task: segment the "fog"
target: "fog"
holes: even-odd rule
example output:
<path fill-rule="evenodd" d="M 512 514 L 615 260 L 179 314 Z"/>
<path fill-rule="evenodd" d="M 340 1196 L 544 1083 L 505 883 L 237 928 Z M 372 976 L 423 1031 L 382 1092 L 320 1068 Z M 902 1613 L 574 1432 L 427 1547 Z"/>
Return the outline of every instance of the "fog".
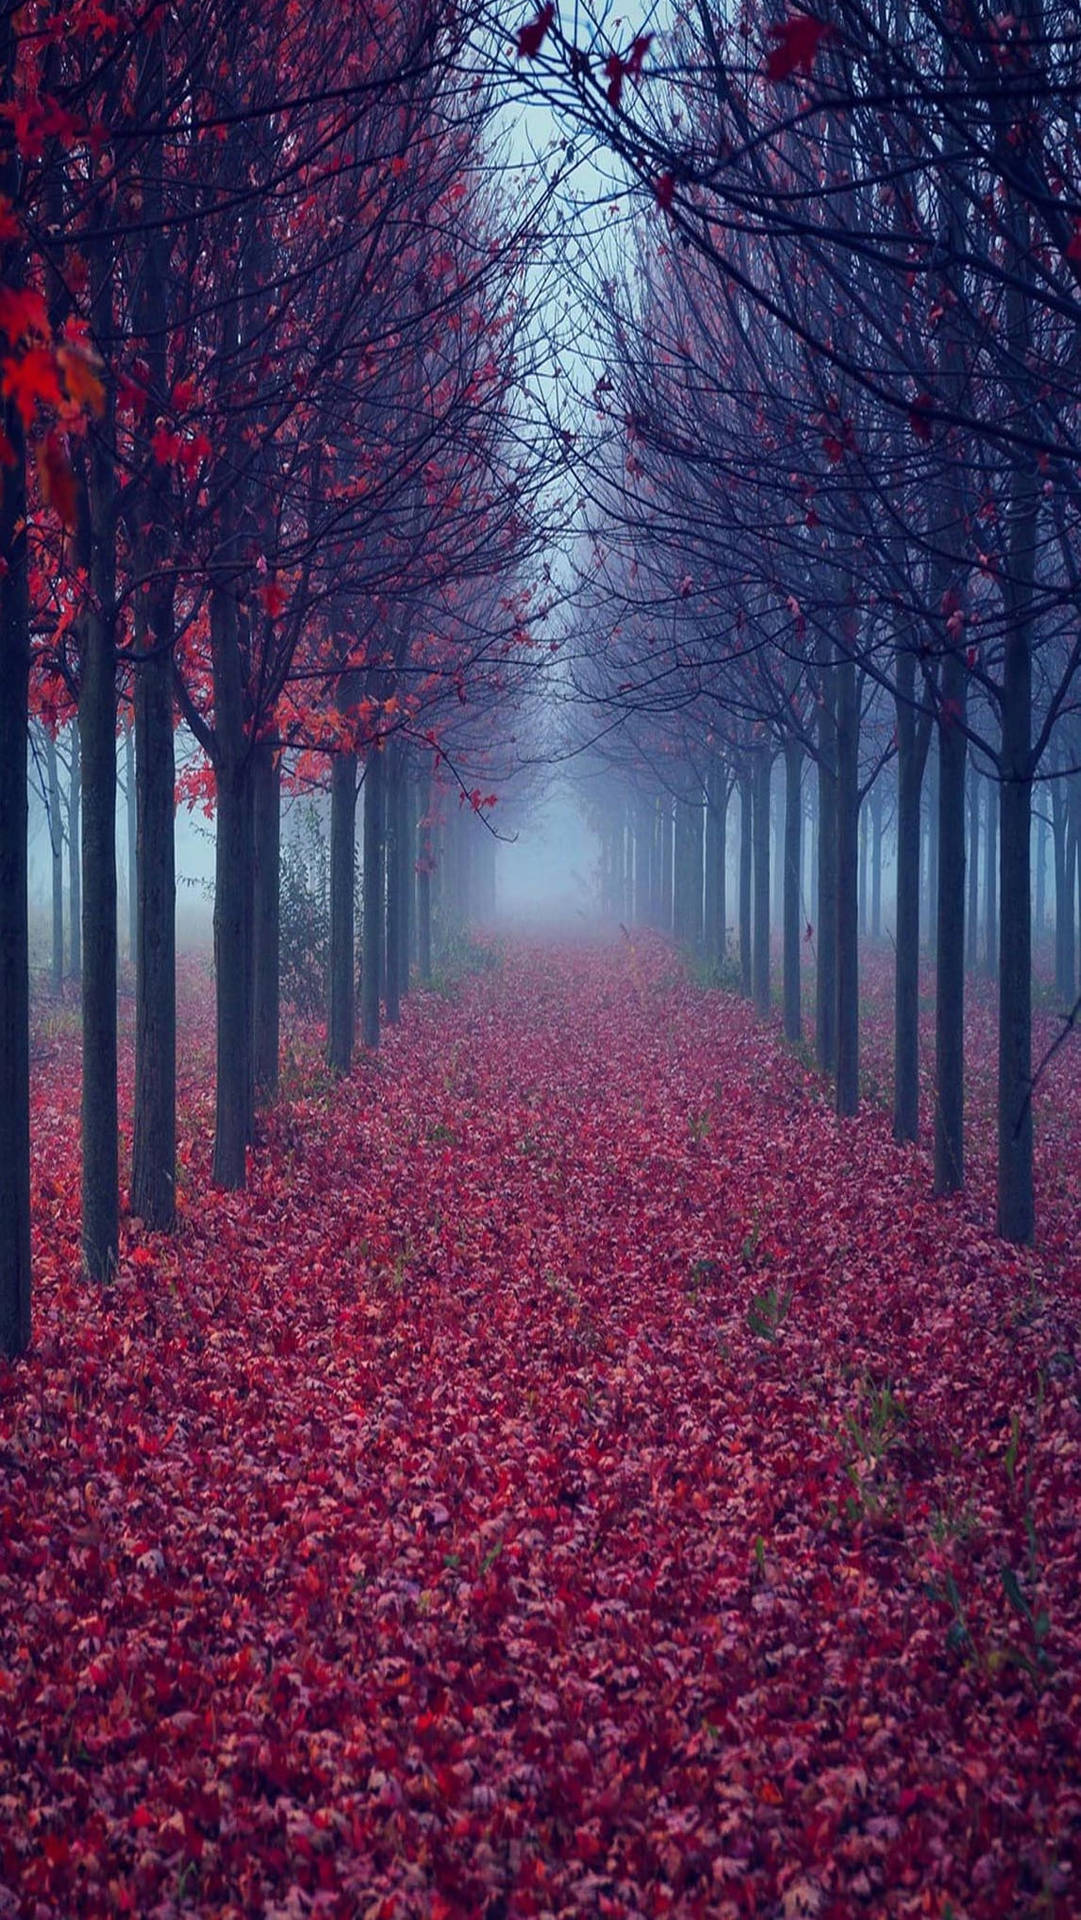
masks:
<path fill-rule="evenodd" d="M 499 918 L 535 929 L 582 931 L 599 921 L 598 873 L 600 856 L 600 841 L 586 824 L 569 789 L 561 784 L 532 810 L 513 842 L 500 842 L 496 866 L 496 901 Z"/>

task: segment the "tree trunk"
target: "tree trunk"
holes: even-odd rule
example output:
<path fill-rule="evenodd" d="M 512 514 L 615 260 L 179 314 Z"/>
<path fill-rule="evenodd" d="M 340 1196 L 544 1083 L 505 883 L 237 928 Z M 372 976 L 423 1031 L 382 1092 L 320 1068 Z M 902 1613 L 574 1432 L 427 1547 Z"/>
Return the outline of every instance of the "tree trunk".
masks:
<path fill-rule="evenodd" d="M 919 1128 L 919 997 L 921 788 L 930 732 L 929 716 L 915 713 L 915 658 L 907 638 L 899 637 L 896 652 L 896 721 L 898 745 L 898 781 L 893 1135 L 896 1141 L 916 1142 Z"/>
<path fill-rule="evenodd" d="M 871 925 L 871 935 L 876 942 L 882 939 L 882 904 L 884 801 L 881 772 L 879 772 L 871 792 L 872 848 Z"/>
<path fill-rule="evenodd" d="M 123 727 L 125 785 L 126 863 L 126 885 L 128 916 L 128 949 L 129 959 L 134 966 L 137 947 L 137 847 L 138 831 L 135 774 L 134 720 L 128 716 Z"/>
<path fill-rule="evenodd" d="M 69 977 L 76 982 L 81 979 L 82 965 L 81 942 L 82 925 L 81 886 L 82 839 L 81 828 L 81 801 L 82 779 L 79 721 L 74 717 L 70 729 L 70 756 L 68 797 L 69 907 Z"/>
<path fill-rule="evenodd" d="M 938 817 L 936 981 L 936 1095 L 934 1141 L 934 1190 L 939 1196 L 960 1190 L 964 1183 L 964 969 L 966 694 L 966 670 L 958 647 L 948 647 L 942 663 L 940 716 L 938 724 Z"/>
<path fill-rule="evenodd" d="M 111 1279 L 117 1262 L 119 1201 L 117 1073 L 116 655 L 115 647 L 116 471 L 113 453 L 114 399 L 110 390 L 105 414 L 89 450 L 90 596 L 84 625 L 79 710 L 82 767 L 82 1259 L 88 1275 L 101 1282 Z M 111 249 L 107 235 L 95 239 L 90 248 L 91 314 L 97 338 L 111 339 L 113 306 Z"/>
<path fill-rule="evenodd" d="M 970 757 L 967 782 L 968 808 L 968 891 L 965 936 L 966 967 L 974 972 L 978 961 L 979 927 L 978 919 L 979 891 L 978 885 L 980 838 L 980 777 Z"/>
<path fill-rule="evenodd" d="M 51 867 L 51 990 L 59 998 L 63 983 L 63 839 L 57 748 L 54 733 L 46 726 L 45 734 Z"/>
<path fill-rule="evenodd" d="M 378 741 L 373 741 L 367 756 L 363 786 L 364 802 L 363 830 L 364 844 L 362 1005 L 362 1033 L 365 1048 L 376 1049 L 380 1040 L 380 1005 L 383 980 L 385 895 L 384 836 L 384 769 L 385 751 Z"/>
<path fill-rule="evenodd" d="M 212 1176 L 216 1186 L 239 1191 L 246 1185 L 246 1150 L 253 1128 L 251 965 L 252 878 L 253 870 L 250 761 L 243 757 L 217 767 L 217 819 L 214 930 L 217 1020 L 216 1071 L 216 1118 Z"/>
<path fill-rule="evenodd" d="M 388 1026 L 400 1023 L 402 951 L 404 932 L 402 906 L 404 856 L 402 804 L 404 777 L 404 768 L 398 743 L 393 742 L 386 747 L 384 757 L 386 761 L 384 790 L 386 863 L 386 955 L 385 1016 Z"/>
<path fill-rule="evenodd" d="M 837 967 L 838 803 L 836 691 L 831 647 L 827 641 L 819 649 L 821 689 L 818 723 L 818 875 L 816 1001 L 816 1060 L 821 1073 L 833 1077 L 837 1063 Z"/>
<path fill-rule="evenodd" d="M 752 949 L 752 884 L 753 862 L 752 799 L 753 788 L 751 770 L 745 767 L 739 777 L 740 815 L 739 884 L 739 929 L 741 994 L 748 999 L 752 998 L 753 982 Z"/>
<path fill-rule="evenodd" d="M 771 758 L 769 744 L 762 744 L 755 755 L 753 812 L 754 850 L 754 905 L 753 984 L 755 1005 L 760 1014 L 768 1014 L 770 1007 L 770 808 Z"/>
<path fill-rule="evenodd" d="M 673 878 L 673 834 L 672 803 L 667 795 L 662 795 L 659 802 L 661 862 L 661 880 L 660 929 L 666 934 L 672 932 L 674 923 Z"/>
<path fill-rule="evenodd" d="M 801 1006 L 801 917 L 802 783 L 803 748 L 800 739 L 790 734 L 785 741 L 785 776 L 783 927 L 783 978 L 784 1028 L 786 1039 L 797 1045 L 802 1037 Z"/>
<path fill-rule="evenodd" d="M 836 667 L 837 704 L 836 755 L 837 876 L 836 881 L 836 1112 L 844 1117 L 856 1113 L 859 1102 L 859 967 L 858 944 L 859 922 L 858 896 L 859 878 L 859 697 L 853 635 Z"/>
<path fill-rule="evenodd" d="M 256 743 L 251 761 L 253 838 L 252 1008 L 252 1067 L 255 1091 L 262 1100 L 274 1100 L 278 1091 L 280 1040 L 280 855 L 281 781 L 279 756 L 273 744 L 266 740 Z"/>
<path fill-rule="evenodd" d="M 134 802 L 136 843 L 133 950 L 136 975 L 135 1089 L 131 1195 L 133 1211 L 152 1229 L 169 1230 L 175 1217 L 176 1100 L 175 759 L 173 717 L 174 588 L 168 565 L 168 471 L 157 461 L 150 462 L 132 546 L 141 589 L 136 602 L 145 606 L 142 640 L 145 657 L 134 666 Z M 169 228 L 164 224 L 160 140 L 155 137 L 143 175 L 143 215 L 147 232 L 138 281 L 137 326 L 143 338 L 152 394 L 167 390 Z M 137 81 L 136 114 L 144 124 L 164 113 L 164 50 L 161 29 L 144 38 Z"/>
<path fill-rule="evenodd" d="M 988 783 L 986 818 L 984 953 L 983 961 L 984 971 L 990 977 L 994 977 L 998 966 L 998 905 L 1000 796 L 993 783 Z"/>
<path fill-rule="evenodd" d="M 176 1138 L 175 1097 L 176 1015 L 175 946 L 174 745 L 172 694 L 172 588 L 167 582 L 154 587 L 150 621 L 153 650 L 135 669 L 135 779 L 137 818 L 137 866 L 135 1091 L 131 1199 L 133 1211 L 154 1230 L 168 1230 L 174 1221 Z"/>
<path fill-rule="evenodd" d="M 333 757 L 331 770 L 330 871 L 330 903 L 327 1062 L 332 1071 L 345 1075 L 351 1070 L 355 1028 L 355 915 L 357 754 L 341 752 Z"/>
<path fill-rule="evenodd" d="M 0 1169 L 0 1351 L 12 1358 L 26 1349 L 31 1337 L 29 1122 L 29 972 L 27 864 L 27 770 L 28 680 L 30 653 L 24 440 L 18 411 L 9 400 L 0 416 L 12 456 L 0 468 L 0 548 L 6 563 L 0 575 Z M 0 19 L 0 88 L 5 101 L 12 97 L 16 42 L 14 9 L 7 9 Z M 19 170 L 10 120 L 0 120 L 0 188 L 12 203 L 17 197 Z M 21 284 L 20 260 L 10 247 L 3 249 L 3 278 L 8 285 Z"/>
<path fill-rule="evenodd" d="M 723 965 L 726 948 L 726 820 L 728 789 L 725 768 L 716 760 L 711 763 L 707 784 L 705 848 L 705 944 L 707 961 L 714 966 Z"/>
<path fill-rule="evenodd" d="M 431 887 L 433 849 L 433 836 L 430 815 L 432 801 L 431 778 L 429 772 L 423 778 L 418 806 L 420 814 L 417 883 L 417 910 L 418 922 L 417 941 L 418 967 L 421 979 L 427 983 L 432 979 L 432 963 L 431 920 L 432 916 Z"/>

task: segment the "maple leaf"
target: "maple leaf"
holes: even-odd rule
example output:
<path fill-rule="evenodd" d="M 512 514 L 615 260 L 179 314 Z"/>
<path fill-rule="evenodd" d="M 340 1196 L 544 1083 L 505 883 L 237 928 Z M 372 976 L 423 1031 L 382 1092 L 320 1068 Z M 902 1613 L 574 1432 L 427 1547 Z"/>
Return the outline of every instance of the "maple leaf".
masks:
<path fill-rule="evenodd" d="M 553 24 L 555 16 L 554 0 L 547 0 L 534 19 L 519 30 L 517 37 L 517 57 L 535 58 L 539 53 L 546 37 Z"/>
<path fill-rule="evenodd" d="M 56 355 L 47 347 L 30 346 L 19 357 L 5 361 L 3 375 L 3 392 L 14 400 L 24 427 L 30 427 L 40 404 L 52 409 L 60 407 L 63 398 L 59 382 Z"/>
<path fill-rule="evenodd" d="M 43 496 L 69 531 L 75 531 L 77 516 L 77 485 L 66 446 L 60 434 L 53 428 L 36 449 L 35 458 Z"/>
<path fill-rule="evenodd" d="M 766 61 L 766 76 L 775 81 L 788 79 L 798 72 L 810 77 L 819 46 L 833 37 L 836 31 L 830 23 L 805 13 L 791 13 L 784 22 L 770 25 L 767 36 L 775 43 Z"/>
<path fill-rule="evenodd" d="M 47 340 L 50 334 L 47 311 L 43 295 L 32 289 L 17 289 L 0 285 L 0 329 L 13 347 L 32 335 Z"/>

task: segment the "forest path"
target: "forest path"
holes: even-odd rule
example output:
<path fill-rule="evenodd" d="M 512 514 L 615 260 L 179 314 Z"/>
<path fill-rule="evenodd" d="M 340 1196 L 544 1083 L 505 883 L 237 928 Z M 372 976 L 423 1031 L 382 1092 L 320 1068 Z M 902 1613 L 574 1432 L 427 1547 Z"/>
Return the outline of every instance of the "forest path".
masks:
<path fill-rule="evenodd" d="M 446 998 L 415 994 L 401 1028 L 343 1084 L 318 1075 L 272 1115 L 245 1194 L 190 1197 L 180 1238 L 135 1248 L 109 1301 L 60 1273 L 43 1298 L 38 1349 L 0 1396 L 0 1803 L 15 1813 L 0 1832 L 0 1913 L 455 1915 L 696 1915 L 1023 1914 L 1081 1847 L 1081 1793 L 1071 1757 L 1081 1655 L 1077 1359 L 1039 1263 L 989 1242 L 963 1211 L 926 1200 L 923 1160 L 892 1146 L 883 1114 L 838 1123 L 815 1080 L 744 1005 L 696 989 L 660 942 L 622 940 L 612 948 L 515 949 Z"/>

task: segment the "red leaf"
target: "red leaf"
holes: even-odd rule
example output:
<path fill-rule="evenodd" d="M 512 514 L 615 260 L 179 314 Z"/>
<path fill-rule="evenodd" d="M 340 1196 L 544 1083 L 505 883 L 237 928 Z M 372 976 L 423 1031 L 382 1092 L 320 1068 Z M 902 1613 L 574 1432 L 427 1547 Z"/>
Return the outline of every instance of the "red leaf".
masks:
<path fill-rule="evenodd" d="M 14 399 L 24 426 L 30 427 L 39 404 L 58 409 L 62 401 L 55 356 L 49 348 L 32 346 L 18 360 L 9 360 L 4 367 L 3 386 L 4 393 Z"/>
<path fill-rule="evenodd" d="M 517 38 L 517 57 L 537 57 L 544 40 L 553 23 L 555 15 L 554 0 L 548 0 L 548 4 L 542 7 L 534 20 L 519 30 Z"/>
<path fill-rule="evenodd" d="M 32 289 L 18 289 L 0 286 L 0 329 L 12 346 L 31 334 L 45 339 L 49 337 L 50 331 L 44 297 Z"/>
<path fill-rule="evenodd" d="M 653 190 L 655 199 L 662 210 L 669 211 L 673 203 L 675 187 L 675 180 L 672 172 L 664 172 L 654 183 Z"/>
<path fill-rule="evenodd" d="M 797 72 L 810 76 L 820 43 L 833 37 L 834 29 L 829 23 L 801 13 L 790 14 L 785 22 L 773 25 L 768 30 L 768 37 L 775 43 L 766 63 L 767 78 L 775 81 L 787 79 Z"/>
<path fill-rule="evenodd" d="M 75 478 L 64 442 L 59 434 L 53 429 L 36 449 L 36 461 L 43 497 L 69 531 L 76 529 L 77 491 Z"/>
<path fill-rule="evenodd" d="M 621 100 L 625 70 L 623 62 L 617 54 L 612 53 L 605 62 L 604 73 L 609 82 L 606 92 L 608 103 L 614 107 L 618 107 Z"/>

